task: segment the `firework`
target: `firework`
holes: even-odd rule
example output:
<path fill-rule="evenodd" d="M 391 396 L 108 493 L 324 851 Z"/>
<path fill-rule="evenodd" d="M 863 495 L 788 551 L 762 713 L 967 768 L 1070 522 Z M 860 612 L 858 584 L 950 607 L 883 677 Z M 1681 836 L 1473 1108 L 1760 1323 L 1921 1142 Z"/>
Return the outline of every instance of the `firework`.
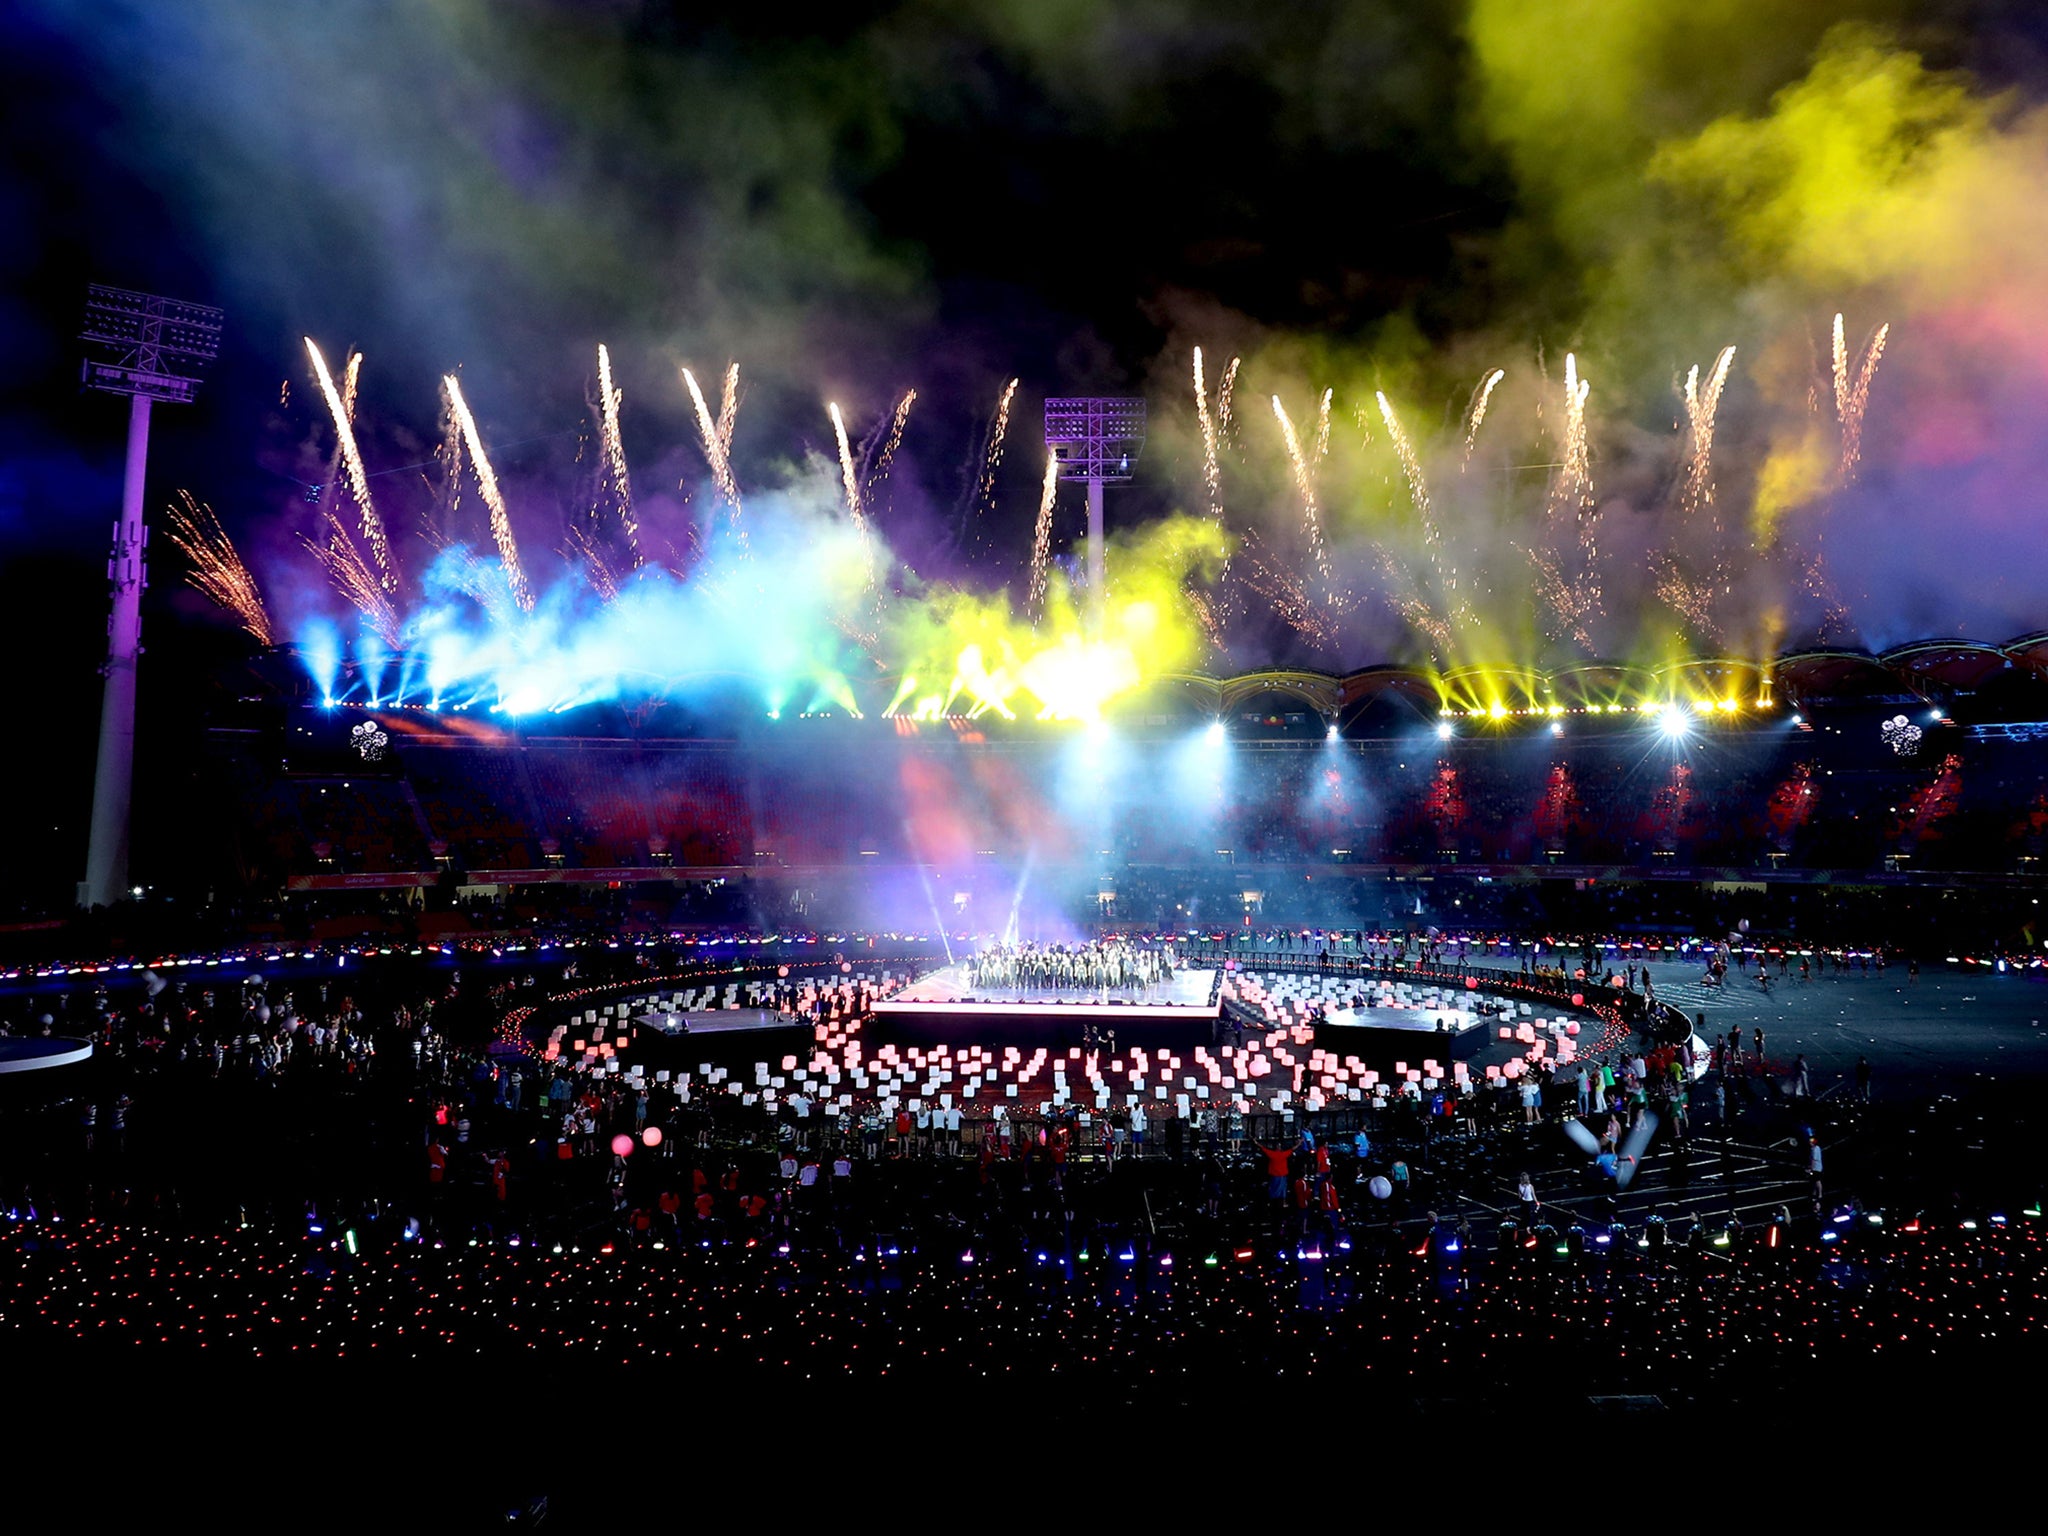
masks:
<path fill-rule="evenodd" d="M 350 355 L 345 367 L 341 387 L 341 395 L 344 412 L 352 424 L 355 416 L 363 357 L 363 353 L 355 352 Z"/>
<path fill-rule="evenodd" d="M 906 391 L 895 408 L 887 434 L 868 474 L 864 480 L 864 492 L 871 492 L 876 485 L 887 481 L 894 457 L 902 442 L 911 409 L 918 397 L 915 388 Z"/>
<path fill-rule="evenodd" d="M 731 467 L 728 450 L 732 415 L 736 412 L 737 365 L 732 365 L 727 372 L 727 387 L 719 417 L 715 419 L 691 370 L 683 368 L 681 373 L 692 402 L 705 454 L 720 498 L 728 505 L 734 529 L 740 530 L 741 508 L 740 492 Z"/>
<path fill-rule="evenodd" d="M 236 617 L 241 626 L 265 648 L 274 643 L 272 626 L 256 580 L 211 509 L 181 489 L 177 502 L 168 508 L 170 538 L 190 563 L 186 580 L 196 590 Z"/>
<path fill-rule="evenodd" d="M 1325 584 L 1330 580 L 1331 570 L 1321 531 L 1313 469 L 1304 453 L 1296 430 L 1279 397 L 1275 395 L 1271 399 L 1272 408 L 1280 427 L 1303 506 L 1304 524 L 1312 557 Z"/>
<path fill-rule="evenodd" d="M 1722 631 L 1715 612 L 1715 601 L 1721 578 L 1694 579 L 1675 558 L 1667 555 L 1656 566 L 1656 596 L 1687 620 L 1697 631 L 1717 640 L 1721 639 Z"/>
<path fill-rule="evenodd" d="M 468 455 L 489 514 L 491 529 L 512 599 L 522 611 L 532 612 L 535 600 L 525 575 L 508 510 L 475 421 L 455 374 L 444 376 L 444 387 L 450 407 L 459 423 Z"/>
<path fill-rule="evenodd" d="M 1505 376 L 1505 370 L 1497 368 L 1490 371 L 1475 389 L 1466 417 L 1461 473 L 1474 450 L 1477 435 L 1485 417 L 1492 393 Z"/>
<path fill-rule="evenodd" d="M 997 475 L 1002 461 L 1013 399 L 1021 380 L 1013 377 L 1001 392 L 989 437 L 977 490 L 977 505 L 992 507 Z"/>
<path fill-rule="evenodd" d="M 637 526 L 634 516 L 631 485 L 620 428 L 620 410 L 624 392 L 614 387 L 608 349 L 600 343 L 598 350 L 601 446 L 606 479 L 616 502 L 622 530 L 634 556 L 634 563 L 638 564 Z"/>
<path fill-rule="evenodd" d="M 583 529 L 573 526 L 565 530 L 565 557 L 582 569 L 593 592 L 606 604 L 616 601 L 619 593 L 620 581 L 601 548 Z"/>
<path fill-rule="evenodd" d="M 1598 588 L 1568 578 L 1560 561 L 1545 549 L 1516 545 L 1517 549 L 1528 559 L 1536 576 L 1536 586 L 1553 618 L 1553 635 L 1568 635 L 1586 650 L 1593 650 L 1594 644 L 1587 621 L 1599 611 Z"/>
<path fill-rule="evenodd" d="M 1325 391 L 1319 402 L 1314 449 L 1314 463 L 1319 467 L 1327 458 L 1330 446 L 1334 388 Z"/>
<path fill-rule="evenodd" d="M 1836 313 L 1832 327 L 1833 379 L 1840 434 L 1839 481 L 1845 485 L 1853 480 L 1860 460 L 1862 429 L 1871 387 L 1888 338 L 1889 324 L 1882 324 L 1873 333 L 1852 381 L 1842 313 Z"/>
<path fill-rule="evenodd" d="M 1229 438 L 1233 429 L 1234 391 L 1241 362 L 1241 357 L 1233 357 L 1228 364 L 1218 388 L 1217 417 L 1217 429 L 1220 438 Z"/>
<path fill-rule="evenodd" d="M 739 366 L 737 362 L 730 362 L 722 379 L 720 408 L 716 424 L 716 432 L 721 454 L 729 464 L 739 401 Z"/>
<path fill-rule="evenodd" d="M 378 573 L 378 585 L 386 592 L 396 591 L 397 583 L 384 526 L 374 507 L 366 472 L 352 427 L 354 363 L 350 369 L 350 397 L 346 401 L 336 386 L 324 358 L 310 337 L 303 339 L 323 397 L 334 421 L 343 465 L 359 513 L 362 537 L 368 542 Z"/>
<path fill-rule="evenodd" d="M 1578 379 L 1575 355 L 1568 352 L 1565 364 L 1565 417 L 1562 464 L 1552 486 L 1549 509 L 1553 518 L 1567 514 L 1574 520 L 1582 548 L 1591 551 L 1593 491 L 1586 426 L 1585 409 L 1590 389 L 1589 382 Z"/>
<path fill-rule="evenodd" d="M 395 607 L 380 578 L 362 554 L 345 525 L 331 512 L 322 514 L 328 534 L 325 543 L 302 537 L 302 541 L 322 566 L 337 591 L 352 604 L 391 650 L 401 649 L 403 627 Z"/>
<path fill-rule="evenodd" d="M 1694 365 L 1689 371 L 1684 390 L 1689 432 L 1688 456 L 1681 504 L 1688 516 L 1711 511 L 1713 502 L 1711 458 L 1718 405 L 1737 349 L 1731 345 L 1721 349 L 1704 389 L 1700 389 L 1698 365 Z"/>
<path fill-rule="evenodd" d="M 828 403 L 828 410 L 834 428 L 844 488 L 851 519 L 860 541 L 861 557 L 869 590 L 873 591 L 875 583 L 870 527 L 862 498 L 859 479 L 842 413 L 836 403 Z"/>
<path fill-rule="evenodd" d="M 1339 634 L 1331 604 L 1317 604 L 1299 577 L 1276 560 L 1266 559 L 1266 547 L 1253 530 L 1245 530 L 1240 549 L 1243 584 L 1264 601 L 1274 615 L 1312 645 L 1319 648 L 1334 645 Z"/>
<path fill-rule="evenodd" d="M 1058 483 L 1058 460 L 1055 455 L 1048 454 L 1042 482 L 1041 495 L 1035 525 L 1030 567 L 1027 602 L 1029 611 L 1035 620 L 1042 612 L 1045 595 L 1053 513 Z"/>
<path fill-rule="evenodd" d="M 1197 346 L 1193 351 L 1193 379 L 1198 420 L 1203 442 L 1203 471 L 1209 518 L 1219 532 L 1225 528 L 1221 495 L 1217 424 L 1209 406 L 1202 350 Z M 1220 579 L 1228 580 L 1228 559 L 1227 555 Z"/>

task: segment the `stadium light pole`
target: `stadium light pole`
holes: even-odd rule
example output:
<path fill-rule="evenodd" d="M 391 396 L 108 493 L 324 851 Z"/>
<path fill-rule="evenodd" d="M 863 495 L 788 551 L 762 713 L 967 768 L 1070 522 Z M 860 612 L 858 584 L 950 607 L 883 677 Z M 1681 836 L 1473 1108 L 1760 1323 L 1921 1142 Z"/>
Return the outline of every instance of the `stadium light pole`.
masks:
<path fill-rule="evenodd" d="M 1067 397 L 1046 399 L 1044 413 L 1044 439 L 1048 451 L 1058 463 L 1059 480 L 1086 482 L 1088 514 L 1087 557 L 1089 593 L 1089 631 L 1094 637 L 1102 633 L 1106 592 L 1104 486 L 1130 481 L 1144 442 L 1147 416 L 1145 400 L 1133 397 Z"/>
<path fill-rule="evenodd" d="M 221 309 L 100 285 L 89 285 L 81 340 L 88 348 L 81 375 L 84 387 L 128 397 L 130 408 L 122 503 L 108 566 L 112 602 L 85 880 L 79 883 L 77 899 L 83 907 L 111 905 L 127 892 L 130 834 L 137 664 L 140 653 L 140 599 L 146 584 L 147 529 L 144 516 L 147 448 L 152 402 L 189 403 L 197 392 L 199 369 L 216 357 L 224 319 Z"/>

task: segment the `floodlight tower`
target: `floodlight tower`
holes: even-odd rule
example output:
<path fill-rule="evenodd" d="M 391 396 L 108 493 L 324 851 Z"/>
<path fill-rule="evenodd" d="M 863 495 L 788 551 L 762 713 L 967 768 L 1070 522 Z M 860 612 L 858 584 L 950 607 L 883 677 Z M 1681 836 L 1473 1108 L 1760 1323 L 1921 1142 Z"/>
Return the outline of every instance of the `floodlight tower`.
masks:
<path fill-rule="evenodd" d="M 1147 405 L 1141 397 L 1070 397 L 1045 400 L 1044 436 L 1047 449 L 1058 462 L 1060 480 L 1087 482 L 1088 544 L 1089 630 L 1098 637 L 1102 631 L 1106 593 L 1103 489 L 1106 484 L 1129 482 L 1144 443 Z"/>
<path fill-rule="evenodd" d="M 196 392 L 201 368 L 216 357 L 224 318 L 221 309 L 100 285 L 90 285 L 81 340 L 88 348 L 81 379 L 87 388 L 127 396 L 131 400 L 121 515 L 115 526 L 108 570 L 112 599 L 86 876 L 77 889 L 82 906 L 110 905 L 127 892 L 137 667 L 147 528 L 144 519 L 146 459 L 151 402 L 190 403 Z"/>

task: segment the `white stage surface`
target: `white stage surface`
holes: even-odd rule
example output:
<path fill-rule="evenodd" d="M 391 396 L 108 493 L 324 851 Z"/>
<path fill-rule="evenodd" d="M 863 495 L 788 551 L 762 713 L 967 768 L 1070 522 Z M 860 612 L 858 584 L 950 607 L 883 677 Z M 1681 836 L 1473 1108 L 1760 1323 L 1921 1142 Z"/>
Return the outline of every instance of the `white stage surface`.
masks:
<path fill-rule="evenodd" d="M 724 1010 L 701 1010 L 689 1012 L 649 1011 L 633 1016 L 633 1022 L 640 1027 L 672 1035 L 688 1034 L 694 1036 L 749 1032 L 810 1026 L 814 1021 L 807 1018 L 784 1018 L 771 1011 L 757 1008 L 740 1008 Z"/>
<path fill-rule="evenodd" d="M 1426 1008 L 1365 1007 L 1353 1009 L 1333 1009 L 1328 1011 L 1321 1022 L 1329 1026 L 1396 1030 L 1423 1035 L 1437 1034 L 1439 1021 L 1448 1021 L 1450 1036 L 1459 1036 L 1471 1029 L 1483 1026 L 1488 1020 L 1468 1010 L 1451 1008 Z"/>
<path fill-rule="evenodd" d="M 873 1006 L 877 1016 L 1053 1016 L 1068 1019 L 1096 1016 L 1114 1020 L 1153 1018 L 1193 1019 L 1218 1017 L 1222 1008 L 1216 969 L 1192 968 L 1177 971 L 1171 981 L 1145 987 L 1105 991 L 1073 988 L 972 987 L 966 964 L 954 964 L 932 973 Z"/>

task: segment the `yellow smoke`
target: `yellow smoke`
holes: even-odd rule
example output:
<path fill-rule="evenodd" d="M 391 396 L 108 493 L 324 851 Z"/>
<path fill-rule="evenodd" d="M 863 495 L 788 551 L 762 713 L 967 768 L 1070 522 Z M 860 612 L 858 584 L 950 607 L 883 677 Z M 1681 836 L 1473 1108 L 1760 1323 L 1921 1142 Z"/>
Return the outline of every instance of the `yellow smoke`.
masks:
<path fill-rule="evenodd" d="M 1177 515 L 1109 540 L 1109 586 L 1101 635 L 1089 635 L 1084 608 L 1064 575 L 1054 570 L 1048 579 L 1043 618 L 1035 625 L 1014 610 L 1007 590 L 989 596 L 950 586 L 934 587 L 917 603 L 904 605 L 892 619 L 889 652 L 904 668 L 889 713 L 927 719 L 953 714 L 1093 721 L 1111 700 L 1159 674 L 1193 667 L 1205 643 L 1184 589 L 1189 578 L 1213 579 L 1228 551 L 1227 540 L 1208 519 Z"/>

